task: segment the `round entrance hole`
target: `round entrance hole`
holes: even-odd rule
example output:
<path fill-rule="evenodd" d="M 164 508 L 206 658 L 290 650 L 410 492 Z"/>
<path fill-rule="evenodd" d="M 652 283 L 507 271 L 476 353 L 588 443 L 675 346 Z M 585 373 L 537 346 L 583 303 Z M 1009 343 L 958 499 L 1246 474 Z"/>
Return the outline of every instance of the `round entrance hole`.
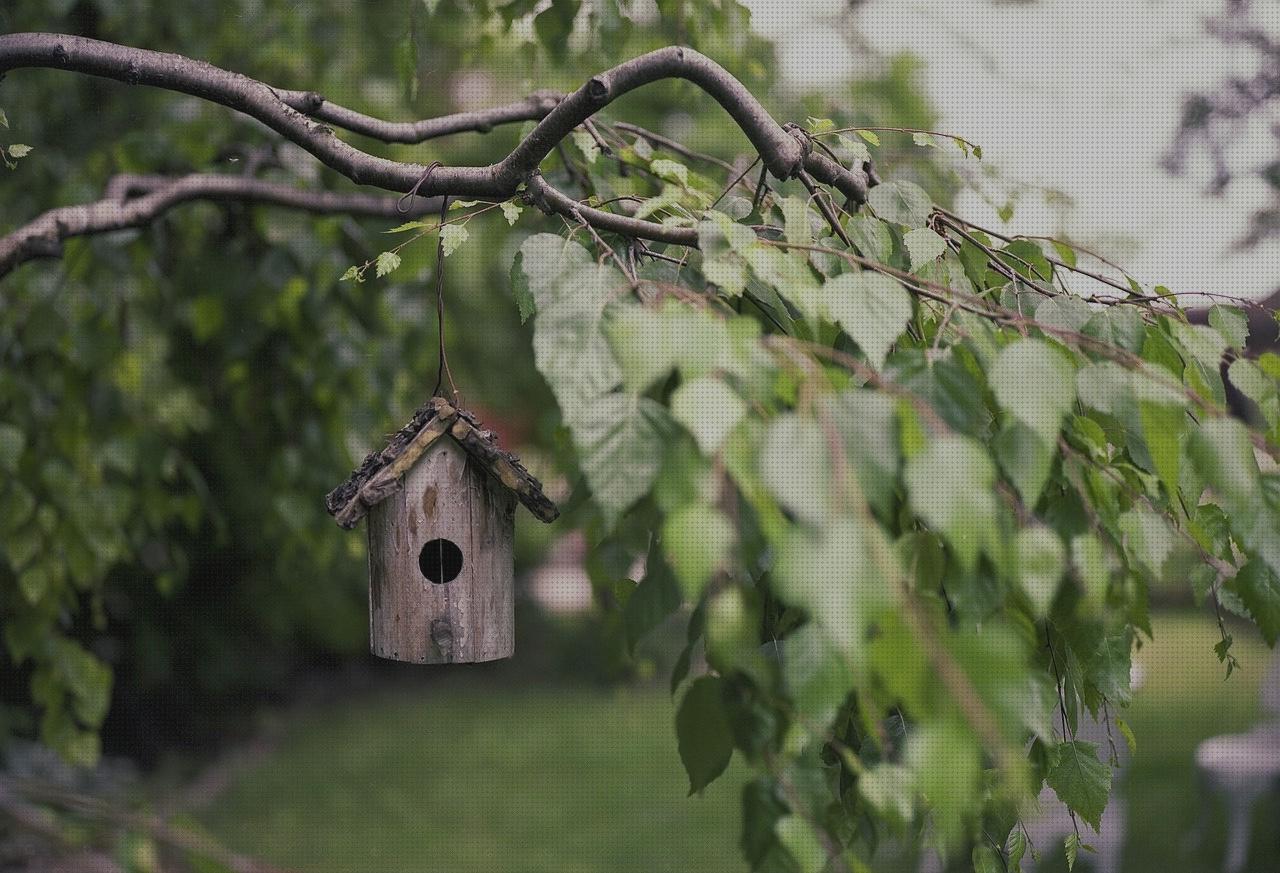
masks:
<path fill-rule="evenodd" d="M 448 539 L 434 539 L 423 545 L 419 557 L 419 566 L 422 573 L 429 581 L 438 584 L 445 584 L 456 578 L 462 570 L 463 556 L 458 546 Z"/>

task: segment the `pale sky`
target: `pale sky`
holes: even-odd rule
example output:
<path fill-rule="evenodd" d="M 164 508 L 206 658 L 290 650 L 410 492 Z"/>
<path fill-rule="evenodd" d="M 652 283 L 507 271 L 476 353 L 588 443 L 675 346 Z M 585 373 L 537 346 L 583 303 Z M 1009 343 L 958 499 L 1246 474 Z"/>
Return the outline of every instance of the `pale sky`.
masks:
<path fill-rule="evenodd" d="M 940 117 L 938 128 L 982 144 L 985 161 L 1012 178 L 1065 191 L 1077 204 L 1065 218 L 1035 197 L 1023 197 L 1009 227 L 1026 234 L 1054 234 L 1065 230 L 1084 245 L 1094 245 L 1121 261 L 1141 281 L 1164 284 L 1181 294 L 1198 290 L 1249 297 L 1263 297 L 1280 287 L 1280 244 L 1271 240 L 1244 254 L 1229 251 L 1246 230 L 1249 215 L 1272 198 L 1263 180 L 1243 171 L 1276 157 L 1276 142 L 1268 128 L 1280 118 L 1259 119 L 1237 144 L 1232 163 L 1241 173 L 1220 198 L 1205 194 L 1210 165 L 1202 153 L 1189 163 L 1184 177 L 1170 177 L 1157 163 L 1172 139 L 1184 93 L 1193 88 L 1211 88 L 1228 70 L 1251 71 L 1255 60 L 1250 53 L 1234 54 L 1203 33 L 1202 20 L 1222 10 L 1223 0 L 1043 0 L 1030 4 L 994 4 L 989 0 L 875 0 L 851 13 L 845 0 L 743 0 L 753 11 L 755 28 L 778 43 L 784 79 L 796 85 L 832 83 L 864 69 L 868 61 L 848 49 L 836 28 L 852 28 L 883 55 L 910 50 L 926 61 L 923 83 Z M 957 203 L 962 214 L 980 224 L 999 227 L 999 219 L 981 199 L 968 194 Z M 1255 18 L 1280 38 L 1280 0 L 1255 0 Z"/>

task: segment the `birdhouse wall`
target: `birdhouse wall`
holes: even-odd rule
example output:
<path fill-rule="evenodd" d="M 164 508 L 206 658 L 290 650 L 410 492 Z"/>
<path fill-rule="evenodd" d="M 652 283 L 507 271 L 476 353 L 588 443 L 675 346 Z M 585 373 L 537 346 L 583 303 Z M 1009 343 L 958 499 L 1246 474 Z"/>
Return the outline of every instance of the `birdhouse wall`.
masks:
<path fill-rule="evenodd" d="M 370 642 L 372 654 L 389 659 L 418 663 L 460 663 L 488 661 L 512 656 L 514 648 L 514 593 L 513 562 L 514 496 L 489 477 L 452 439 L 445 437 L 429 448 L 405 476 L 402 489 L 369 510 L 370 594 Z"/>

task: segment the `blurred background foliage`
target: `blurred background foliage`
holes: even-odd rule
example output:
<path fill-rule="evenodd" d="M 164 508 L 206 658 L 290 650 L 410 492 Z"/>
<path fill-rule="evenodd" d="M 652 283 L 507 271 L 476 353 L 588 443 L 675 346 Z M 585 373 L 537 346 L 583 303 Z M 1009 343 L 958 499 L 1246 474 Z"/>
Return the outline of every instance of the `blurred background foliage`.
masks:
<path fill-rule="evenodd" d="M 89 763 L 98 756 L 97 726 L 108 749 L 148 761 L 167 748 L 201 749 L 243 732 L 247 706 L 286 695 L 299 674 L 351 662 L 366 650 L 364 538 L 339 531 L 322 510 L 324 493 L 428 397 L 435 373 L 435 324 L 427 283 L 434 245 L 410 245 L 395 275 L 361 284 L 337 281 L 349 265 L 375 257 L 392 221 L 308 216 L 271 208 L 200 203 L 180 207 L 146 229 L 71 241 L 62 260 L 27 265 L 4 280 L 0 328 L 0 609 L 5 617 L 1 698 L 6 734 L 40 736 L 73 760 Z M 20 0 L 0 8 L 0 31 L 60 31 L 196 57 L 282 87 L 308 89 L 378 117 L 409 119 L 509 102 L 541 89 L 571 90 L 596 71 L 662 44 L 692 44 L 739 76 L 780 119 L 832 114 L 840 124 L 929 127 L 932 115 L 914 80 L 918 66 L 904 55 L 838 93 L 777 95 L 771 85 L 772 49 L 749 28 L 746 11 L 730 0 L 660 0 L 633 23 L 612 0 L 587 0 L 593 28 L 568 29 L 579 3 L 558 1 L 535 17 L 535 3 L 239 0 L 162 4 L 133 0 Z M 52 71 L 25 71 L 0 84 L 11 139 L 35 146 L 18 171 L 3 173 L 4 233 L 48 208 L 96 199 L 115 173 L 237 172 L 273 138 L 260 126 L 195 98 Z M 539 376 L 508 288 L 511 257 L 525 235 L 561 222 L 528 217 L 510 229 L 494 212 L 470 222 L 471 242 L 448 260 L 449 358 L 466 401 L 544 476 L 571 510 L 556 528 L 520 524 L 519 561 L 528 568 L 552 539 L 584 521 L 573 494 L 582 491 L 554 403 Z M 732 161 L 747 144 L 722 110 L 688 83 L 665 83 L 627 96 L 606 113 L 669 135 L 701 151 Z M 560 666 L 600 678 L 634 672 L 635 664 L 606 626 L 565 630 L 536 619 L 530 606 L 522 623 L 522 659 L 539 627 Z M 504 155 L 523 132 L 517 125 L 411 146 L 358 145 L 399 159 L 482 165 Z M 887 135 L 876 157 L 898 177 L 918 180 L 944 205 L 954 184 L 908 136 Z M 293 147 L 280 146 L 263 175 L 315 187 L 352 187 Z M 565 168 L 554 155 L 543 170 L 565 181 Z"/>

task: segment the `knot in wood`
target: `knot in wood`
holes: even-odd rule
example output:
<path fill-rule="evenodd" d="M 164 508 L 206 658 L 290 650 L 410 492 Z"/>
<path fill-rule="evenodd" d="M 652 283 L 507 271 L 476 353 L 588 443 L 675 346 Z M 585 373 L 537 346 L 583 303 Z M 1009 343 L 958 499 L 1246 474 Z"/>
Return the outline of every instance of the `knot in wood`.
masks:
<path fill-rule="evenodd" d="M 454 637 L 453 628 L 449 620 L 443 618 L 432 620 L 430 634 L 432 641 L 439 650 L 444 653 L 452 652 Z"/>
<path fill-rule="evenodd" d="M 598 105 L 602 105 L 608 102 L 611 88 L 606 76 L 598 76 L 593 78 L 586 84 L 586 95 L 592 102 Z"/>
<path fill-rule="evenodd" d="M 804 170 L 805 164 L 813 150 L 813 142 L 812 135 L 799 125 L 792 122 L 788 122 L 783 125 L 783 129 L 800 145 L 800 153 L 789 172 L 787 178 L 794 178 Z"/>

